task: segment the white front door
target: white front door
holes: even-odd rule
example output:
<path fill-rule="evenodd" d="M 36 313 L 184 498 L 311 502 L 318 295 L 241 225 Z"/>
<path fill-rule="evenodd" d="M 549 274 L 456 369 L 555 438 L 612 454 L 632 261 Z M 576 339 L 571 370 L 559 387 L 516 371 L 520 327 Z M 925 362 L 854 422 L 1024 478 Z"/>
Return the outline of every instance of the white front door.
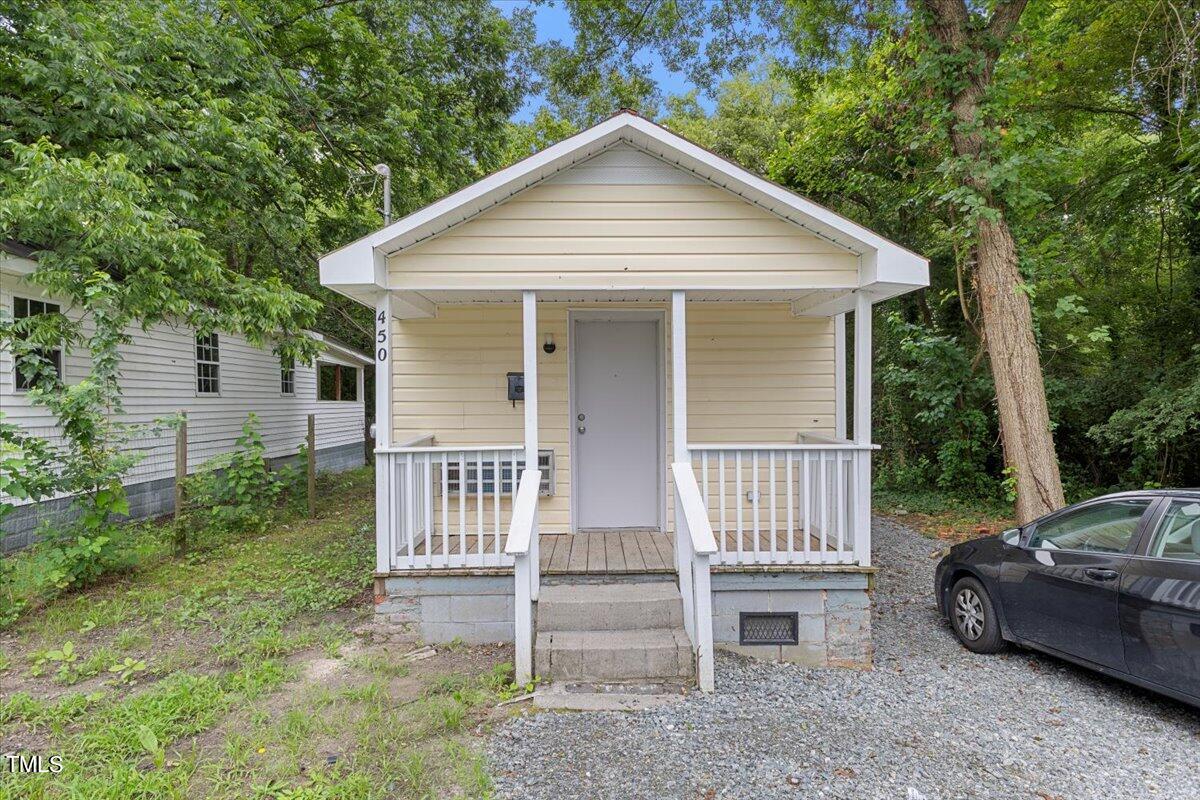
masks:
<path fill-rule="evenodd" d="M 573 491 L 576 529 L 615 528 L 659 528 L 661 470 L 660 465 L 660 363 L 658 322 L 648 319 L 576 319 L 574 325 L 572 344 L 574 383 L 572 395 Z"/>

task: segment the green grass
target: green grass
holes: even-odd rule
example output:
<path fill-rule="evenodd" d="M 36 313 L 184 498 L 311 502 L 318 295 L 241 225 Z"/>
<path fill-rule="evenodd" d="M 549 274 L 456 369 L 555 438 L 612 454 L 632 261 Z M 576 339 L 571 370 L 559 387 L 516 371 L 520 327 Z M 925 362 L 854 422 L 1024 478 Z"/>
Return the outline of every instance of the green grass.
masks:
<path fill-rule="evenodd" d="M 368 590 L 374 560 L 372 475 L 367 469 L 321 480 L 321 493 L 338 501 L 320 503 L 321 515 L 312 521 L 290 512 L 264 535 L 225 543 L 178 560 L 166 548 L 139 541 L 142 557 L 131 570 L 84 591 L 35 606 L 9 629 L 0 662 L 0 741 L 17 740 L 33 753 L 62 756 L 66 768 L 58 775 L 0 776 L 0 798 L 181 798 L 186 797 L 337 798 L 487 796 L 490 784 L 469 732 L 510 688 L 506 651 L 452 648 L 436 658 L 408 664 L 398 658 L 403 649 L 362 642 L 353 629 L 372 615 Z M 150 536 L 155 527 L 143 525 L 136 536 Z M 27 565 L 18 565 L 16 575 L 28 575 Z"/>

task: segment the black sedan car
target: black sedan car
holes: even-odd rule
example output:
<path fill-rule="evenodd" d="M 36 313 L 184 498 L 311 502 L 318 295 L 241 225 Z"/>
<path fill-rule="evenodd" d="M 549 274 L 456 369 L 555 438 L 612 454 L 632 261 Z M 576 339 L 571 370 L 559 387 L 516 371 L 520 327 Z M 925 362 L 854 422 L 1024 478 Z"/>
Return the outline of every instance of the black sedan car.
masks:
<path fill-rule="evenodd" d="M 935 587 L 939 608 L 964 646 L 976 652 L 992 654 L 1009 642 L 1037 649 L 1193 704 L 1200 705 L 1200 490 L 1163 490 L 1112 494 L 1070 506 L 1016 529 L 953 546 L 937 567 Z"/>

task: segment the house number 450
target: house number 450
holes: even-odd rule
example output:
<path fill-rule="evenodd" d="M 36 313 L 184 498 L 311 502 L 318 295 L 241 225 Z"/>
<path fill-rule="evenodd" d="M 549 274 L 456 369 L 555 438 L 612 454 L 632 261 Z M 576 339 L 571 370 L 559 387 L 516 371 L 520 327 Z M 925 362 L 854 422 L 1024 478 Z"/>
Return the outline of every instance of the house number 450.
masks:
<path fill-rule="evenodd" d="M 386 313 L 382 311 L 377 315 L 377 320 L 379 327 L 377 331 L 377 342 L 378 346 L 377 353 L 377 357 L 378 361 L 382 362 L 387 360 L 387 341 L 388 335 L 386 321 Z"/>

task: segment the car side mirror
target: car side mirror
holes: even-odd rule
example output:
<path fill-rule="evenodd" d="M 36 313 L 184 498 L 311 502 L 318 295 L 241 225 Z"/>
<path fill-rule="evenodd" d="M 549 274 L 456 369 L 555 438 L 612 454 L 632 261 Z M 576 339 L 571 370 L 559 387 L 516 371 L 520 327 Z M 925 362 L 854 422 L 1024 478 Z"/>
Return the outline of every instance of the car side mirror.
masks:
<path fill-rule="evenodd" d="M 1000 534 L 1001 541 L 1010 545 L 1017 546 L 1020 544 L 1022 529 L 1018 527 L 1016 528 L 1011 528 L 1004 531 Z"/>

